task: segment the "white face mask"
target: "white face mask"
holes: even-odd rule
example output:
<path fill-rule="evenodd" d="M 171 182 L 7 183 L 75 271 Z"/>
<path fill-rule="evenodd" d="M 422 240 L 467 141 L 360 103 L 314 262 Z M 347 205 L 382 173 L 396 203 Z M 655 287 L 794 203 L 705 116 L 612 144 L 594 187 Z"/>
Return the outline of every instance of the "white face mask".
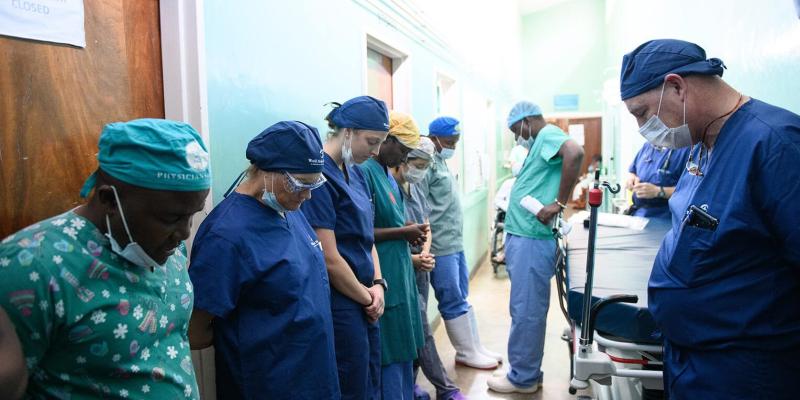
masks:
<path fill-rule="evenodd" d="M 124 228 L 129 239 L 129 243 L 123 249 L 113 237 L 111 233 L 110 220 L 106 214 L 107 232 L 105 235 L 109 240 L 113 251 L 130 262 L 138 266 L 146 268 L 164 267 L 164 264 L 159 264 L 148 255 L 145 251 L 133 238 L 129 230 L 116 187 L 110 186 L 113 190 Z"/>
<path fill-rule="evenodd" d="M 672 149 L 676 149 L 691 146 L 692 142 L 691 132 L 686 122 L 686 104 L 684 99 L 683 106 L 683 125 L 675 128 L 668 128 L 659 117 L 660 109 L 665 88 L 666 81 L 662 88 L 658 109 L 656 114 L 652 116 L 648 120 L 639 130 L 640 134 L 651 144 L 658 147 Z"/>
<path fill-rule="evenodd" d="M 403 174 L 404 179 L 409 183 L 413 184 L 418 183 L 423 179 L 427 170 L 425 169 L 419 169 L 411 165 L 409 165 L 407 170 Z"/>

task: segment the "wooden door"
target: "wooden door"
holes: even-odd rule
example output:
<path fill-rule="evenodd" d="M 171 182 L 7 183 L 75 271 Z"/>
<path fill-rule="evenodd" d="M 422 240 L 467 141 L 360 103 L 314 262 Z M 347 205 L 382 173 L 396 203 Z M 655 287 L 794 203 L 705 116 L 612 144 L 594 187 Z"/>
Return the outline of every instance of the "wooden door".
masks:
<path fill-rule="evenodd" d="M 84 181 L 97 167 L 96 157 L 99 134 L 106 123 L 145 117 L 164 118 L 159 15 L 158 0 L 85 0 L 85 20 L 86 44 L 85 48 L 0 36 L 0 188 L 0 238 L 41 219 L 57 214 L 81 204 L 79 191 Z"/>
<path fill-rule="evenodd" d="M 373 49 L 367 48 L 367 94 L 384 101 L 389 109 L 393 109 L 393 59 Z"/>
<path fill-rule="evenodd" d="M 602 121 L 600 117 L 593 117 L 579 118 L 546 118 L 547 122 L 557 126 L 565 132 L 569 133 L 571 125 L 581 125 L 583 132 L 584 159 L 580 168 L 579 177 L 582 177 L 587 174 L 589 166 L 595 157 L 602 156 Z M 570 206 L 577 209 L 582 209 L 586 208 L 587 190 L 583 188 L 578 198 L 573 200 L 571 195 Z"/>
<path fill-rule="evenodd" d="M 602 123 L 600 117 L 593 117 L 591 118 L 570 118 L 568 124 L 569 125 L 583 125 L 584 137 L 584 157 L 580 172 L 581 175 L 587 173 L 588 168 L 594 157 L 602 156 Z"/>
<path fill-rule="evenodd" d="M 588 167 L 594 156 L 602 156 L 602 121 L 600 117 L 587 117 L 585 118 L 547 118 L 545 122 L 555 125 L 565 132 L 569 134 L 570 125 L 583 125 L 584 140 L 584 159 L 580 171 L 580 175 L 584 174 L 588 171 Z"/>

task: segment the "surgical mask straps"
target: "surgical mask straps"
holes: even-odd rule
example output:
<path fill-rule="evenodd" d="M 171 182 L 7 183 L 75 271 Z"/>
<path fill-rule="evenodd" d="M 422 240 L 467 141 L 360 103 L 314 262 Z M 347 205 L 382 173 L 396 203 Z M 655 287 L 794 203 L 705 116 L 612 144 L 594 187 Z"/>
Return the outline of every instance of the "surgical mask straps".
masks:
<path fill-rule="evenodd" d="M 343 141 L 341 153 L 342 158 L 342 162 L 347 166 L 352 166 L 356 164 L 353 160 L 352 149 L 352 137 L 354 134 L 354 129 L 350 128 L 346 128 L 350 130 L 349 134 L 345 132 L 345 137 Z"/>
<path fill-rule="evenodd" d="M 278 212 L 281 217 L 285 218 L 285 213 L 290 211 L 284 207 L 280 204 L 274 191 L 274 179 L 275 175 L 273 172 L 271 175 L 271 190 L 267 192 L 266 181 L 266 176 L 263 177 L 264 183 L 264 192 L 261 197 L 262 201 L 269 207 Z"/>
<path fill-rule="evenodd" d="M 530 151 L 532 147 L 533 143 L 532 133 L 531 129 L 531 125 L 524 118 L 521 120 L 523 124 L 527 125 L 528 129 L 529 136 L 528 139 L 524 139 L 521 134 L 521 131 L 520 134 L 520 138 L 522 139 L 521 144 L 525 148 Z"/>
<path fill-rule="evenodd" d="M 133 238 L 131 234 L 128 226 L 126 220 L 119 196 L 117 190 L 112 184 L 111 188 L 114 194 L 116 203 L 122 220 L 124 229 L 129 239 L 129 243 L 136 243 Z M 109 226 L 109 235 L 111 234 Z"/>
<path fill-rule="evenodd" d="M 662 90 L 660 96 L 659 104 L 657 110 L 656 116 L 660 118 L 660 109 L 662 104 L 664 91 L 665 91 L 666 82 L 666 80 L 662 86 Z M 683 103 L 683 123 L 685 126 L 686 122 L 686 102 L 684 98 Z"/>
<path fill-rule="evenodd" d="M 111 185 L 120 215 L 122 219 L 124 228 L 129 238 L 129 241 L 123 249 L 113 236 L 111 231 L 110 218 L 106 213 L 106 222 L 108 231 L 105 235 L 108 239 L 114 252 L 135 265 L 142 267 L 149 268 L 152 272 L 156 266 L 163 268 L 164 264 L 159 264 L 149 256 L 145 250 L 134 240 L 128 226 L 117 190 L 115 186 Z"/>

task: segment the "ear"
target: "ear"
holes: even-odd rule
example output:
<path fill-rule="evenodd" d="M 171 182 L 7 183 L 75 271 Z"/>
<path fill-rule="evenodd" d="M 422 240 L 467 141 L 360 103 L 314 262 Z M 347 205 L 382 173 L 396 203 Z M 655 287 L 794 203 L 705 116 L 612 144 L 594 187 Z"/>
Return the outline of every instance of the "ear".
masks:
<path fill-rule="evenodd" d="M 100 205 L 101 209 L 105 215 L 114 216 L 118 213 L 118 204 L 116 198 L 114 194 L 114 190 L 111 186 L 106 184 L 103 184 L 96 188 L 95 189 L 94 198 L 95 196 L 96 200 Z"/>
<path fill-rule="evenodd" d="M 668 74 L 665 78 L 666 87 L 665 88 L 665 92 L 672 90 L 676 92 L 680 96 L 681 100 L 684 100 L 686 95 L 686 80 L 678 74 Z"/>

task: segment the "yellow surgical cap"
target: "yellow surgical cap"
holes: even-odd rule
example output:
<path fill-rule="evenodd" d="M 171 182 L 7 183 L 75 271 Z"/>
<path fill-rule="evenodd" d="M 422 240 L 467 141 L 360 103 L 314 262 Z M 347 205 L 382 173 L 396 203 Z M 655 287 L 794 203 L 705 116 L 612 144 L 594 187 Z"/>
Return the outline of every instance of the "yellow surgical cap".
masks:
<path fill-rule="evenodd" d="M 415 150 L 419 145 L 420 137 L 419 129 L 411 116 L 401 112 L 395 111 L 391 111 L 389 116 L 390 121 L 389 134 L 398 139 L 398 141 L 407 147 Z"/>

